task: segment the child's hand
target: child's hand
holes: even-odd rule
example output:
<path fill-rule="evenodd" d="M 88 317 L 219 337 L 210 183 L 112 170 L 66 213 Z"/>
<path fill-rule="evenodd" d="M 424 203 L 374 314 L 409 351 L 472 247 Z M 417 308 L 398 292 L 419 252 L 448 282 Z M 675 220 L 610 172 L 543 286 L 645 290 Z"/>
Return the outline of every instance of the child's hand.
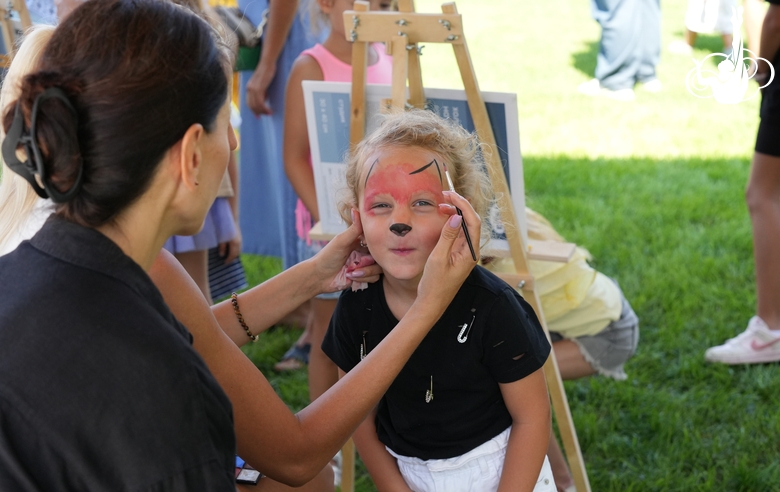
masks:
<path fill-rule="evenodd" d="M 452 203 L 439 205 L 440 211 L 452 215 L 443 228 L 440 239 L 426 263 L 423 275 L 418 288 L 418 295 L 417 300 L 437 309 L 442 313 L 452 300 L 466 278 L 477 263 L 473 259 L 460 223 L 465 220 L 475 251 L 476 257 L 479 258 L 479 242 L 481 227 L 481 220 L 467 200 L 454 192 L 445 191 L 444 196 Z M 459 208 L 463 214 L 463 218 L 456 214 L 455 207 Z"/>
<path fill-rule="evenodd" d="M 333 292 L 345 289 L 355 283 L 372 283 L 378 281 L 383 270 L 378 266 L 369 255 L 362 255 L 357 264 L 351 265 L 345 270 L 349 258 L 354 251 L 365 251 L 359 244 L 359 238 L 362 233 L 362 226 L 360 222 L 359 214 L 353 213 L 353 224 L 345 231 L 334 237 L 311 261 L 315 261 L 317 278 L 320 279 L 322 292 Z"/>

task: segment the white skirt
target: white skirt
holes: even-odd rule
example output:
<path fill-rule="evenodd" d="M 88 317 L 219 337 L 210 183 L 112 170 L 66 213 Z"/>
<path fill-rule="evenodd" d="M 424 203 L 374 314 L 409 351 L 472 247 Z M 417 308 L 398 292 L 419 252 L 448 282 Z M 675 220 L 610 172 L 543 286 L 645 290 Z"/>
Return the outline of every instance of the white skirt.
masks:
<path fill-rule="evenodd" d="M 511 430 L 511 426 L 499 435 L 466 453 L 457 457 L 446 459 L 422 460 L 418 458 L 399 455 L 387 448 L 388 452 L 396 458 L 398 467 L 408 486 L 415 492 L 488 492 L 497 491 L 504 463 L 509 435 Z M 556 492 L 552 471 L 546 455 L 534 492 Z"/>

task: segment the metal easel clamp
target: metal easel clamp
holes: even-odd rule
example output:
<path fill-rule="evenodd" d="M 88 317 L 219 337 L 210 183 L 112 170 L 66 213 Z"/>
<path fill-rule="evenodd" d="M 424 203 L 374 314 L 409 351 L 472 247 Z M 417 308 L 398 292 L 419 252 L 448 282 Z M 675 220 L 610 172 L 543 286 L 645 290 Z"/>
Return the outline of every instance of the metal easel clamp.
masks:
<path fill-rule="evenodd" d="M 534 288 L 534 277 L 529 274 L 505 273 L 493 272 L 501 279 L 518 291 L 523 290 L 521 291 L 531 292 Z"/>

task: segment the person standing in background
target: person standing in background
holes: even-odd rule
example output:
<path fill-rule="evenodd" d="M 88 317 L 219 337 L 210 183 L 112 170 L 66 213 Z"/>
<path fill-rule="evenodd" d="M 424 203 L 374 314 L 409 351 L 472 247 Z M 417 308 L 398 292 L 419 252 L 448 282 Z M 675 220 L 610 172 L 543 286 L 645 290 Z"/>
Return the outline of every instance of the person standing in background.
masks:
<path fill-rule="evenodd" d="M 603 96 L 622 101 L 631 101 L 635 99 L 634 86 L 638 82 L 644 85 L 644 89 L 650 92 L 659 92 L 663 87 L 656 75 L 656 68 L 660 55 L 660 24 L 661 16 L 659 0 L 591 0 L 593 17 L 602 26 L 602 32 L 594 79 L 581 84 L 578 88 L 579 92 L 589 96 Z"/>
<path fill-rule="evenodd" d="M 318 40 L 311 32 L 307 13 L 308 7 L 295 0 L 239 0 L 239 6 L 257 26 L 267 8 L 268 20 L 264 33 L 261 57 L 254 72 L 241 72 L 241 87 L 242 148 L 240 158 L 240 181 L 244 190 L 239 200 L 240 226 L 243 236 L 243 252 L 282 257 L 284 269 L 297 262 L 297 239 L 294 214 L 297 198 L 284 172 L 282 156 L 282 142 L 285 88 L 293 62 L 301 52 L 313 46 Z"/>

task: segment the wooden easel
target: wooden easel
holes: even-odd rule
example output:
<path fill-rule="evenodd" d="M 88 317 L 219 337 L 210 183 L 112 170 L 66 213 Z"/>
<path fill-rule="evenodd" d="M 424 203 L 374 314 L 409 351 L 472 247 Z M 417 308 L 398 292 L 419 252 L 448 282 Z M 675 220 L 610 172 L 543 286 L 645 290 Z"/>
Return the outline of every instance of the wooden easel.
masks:
<path fill-rule="evenodd" d="M 30 28 L 32 24 L 30 16 L 24 0 L 8 0 L 4 2 L 0 0 L 0 27 L 7 53 L 0 55 L 0 65 L 5 68 L 9 67 L 18 40 L 25 31 Z M 18 30 L 11 18 L 11 13 L 14 11 L 18 12 L 21 26 L 21 30 Z"/>
<path fill-rule="evenodd" d="M 453 3 L 442 4 L 442 14 L 423 14 L 414 12 L 413 0 L 399 0 L 399 12 L 369 12 L 367 1 L 355 1 L 354 10 L 344 12 L 345 32 L 348 40 L 353 43 L 350 142 L 354 146 L 364 137 L 366 121 L 365 103 L 367 56 L 369 43 L 384 42 L 388 53 L 393 57 L 392 88 L 392 107 L 398 109 L 412 107 L 421 108 L 425 107 L 418 43 L 447 43 L 452 45 L 464 86 L 471 115 L 480 141 L 494 150 L 486 153 L 489 175 L 498 197 L 503 222 L 515 225 L 505 229 L 516 273 L 499 275 L 506 281 L 521 291 L 525 299 L 534 309 L 545 331 L 549 335 L 533 277 L 529 272 L 526 249 L 521 238 L 505 175 L 500 160 L 495 139 L 466 43 L 461 16 Z M 553 407 L 569 464 L 578 492 L 590 492 L 590 487 L 574 425 L 556 359 L 552 354 L 543 367 L 550 393 Z M 352 492 L 354 484 L 354 445 L 350 441 L 343 451 L 342 492 Z M 406 99 L 407 80 L 410 98 Z"/>

